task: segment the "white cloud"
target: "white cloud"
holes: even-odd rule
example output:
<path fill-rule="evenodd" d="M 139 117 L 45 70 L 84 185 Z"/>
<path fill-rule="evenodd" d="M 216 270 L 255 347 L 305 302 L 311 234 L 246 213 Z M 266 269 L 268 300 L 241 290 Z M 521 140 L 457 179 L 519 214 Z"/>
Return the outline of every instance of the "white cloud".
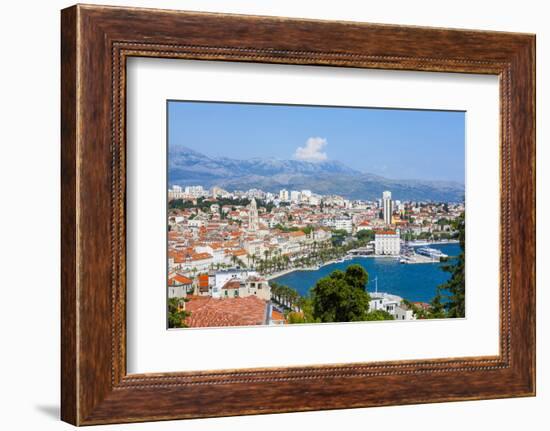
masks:
<path fill-rule="evenodd" d="M 323 138 L 317 137 L 310 137 L 306 142 L 305 146 L 297 148 L 295 152 L 294 157 L 299 160 L 314 162 L 318 162 L 323 161 L 328 159 L 326 152 L 322 152 L 323 148 L 327 145 L 327 140 Z"/>

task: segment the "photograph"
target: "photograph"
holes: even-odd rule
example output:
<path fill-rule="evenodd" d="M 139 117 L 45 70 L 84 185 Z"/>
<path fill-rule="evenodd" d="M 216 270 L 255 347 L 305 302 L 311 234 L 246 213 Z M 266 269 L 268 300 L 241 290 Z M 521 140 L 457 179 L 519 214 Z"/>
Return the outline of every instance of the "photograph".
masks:
<path fill-rule="evenodd" d="M 425 319 L 465 318 L 465 111 L 454 111 L 168 100 L 167 105 L 167 329 L 387 321 L 409 321 Z"/>

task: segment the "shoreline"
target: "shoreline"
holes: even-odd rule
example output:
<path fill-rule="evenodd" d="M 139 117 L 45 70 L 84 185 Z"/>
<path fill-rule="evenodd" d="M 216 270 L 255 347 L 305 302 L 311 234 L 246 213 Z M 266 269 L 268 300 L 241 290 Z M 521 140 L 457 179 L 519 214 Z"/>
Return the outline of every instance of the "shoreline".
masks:
<path fill-rule="evenodd" d="M 297 271 L 316 271 L 320 269 L 325 266 L 337 263 L 341 263 L 341 259 L 334 260 L 328 261 L 322 264 L 317 267 L 313 267 L 293 268 L 278 272 L 264 277 L 269 281 Z M 344 261 L 351 260 L 359 258 L 378 258 L 385 259 L 396 258 L 396 256 L 380 255 L 381 256 L 373 255 L 362 255 L 358 256 L 353 256 L 349 258 L 344 259 Z"/>
<path fill-rule="evenodd" d="M 315 271 L 320 269 L 325 266 L 335 263 L 337 263 L 342 259 L 333 259 L 322 264 L 317 267 L 311 267 L 293 268 L 285 270 L 266 276 L 264 277 L 268 280 L 271 280 L 291 273 L 297 271 Z M 344 259 L 347 260 L 352 260 L 350 259 Z"/>
<path fill-rule="evenodd" d="M 288 269 L 272 274 L 265 276 L 266 280 L 270 281 L 288 274 L 298 271 L 315 271 L 320 269 L 325 266 L 336 263 L 339 263 L 341 259 L 333 259 L 322 264 L 318 267 L 312 267 L 294 268 Z M 380 258 L 384 259 L 391 258 L 399 258 L 395 256 L 382 255 L 378 256 L 379 255 L 365 255 L 353 256 L 344 260 L 352 260 L 358 258 Z M 426 244 L 419 244 L 418 246 L 440 245 L 451 244 L 457 244 L 460 242 L 457 240 L 449 240 L 447 241 L 436 241 L 430 242 Z M 409 264 L 421 264 L 432 263 L 431 261 L 429 262 L 414 262 Z"/>

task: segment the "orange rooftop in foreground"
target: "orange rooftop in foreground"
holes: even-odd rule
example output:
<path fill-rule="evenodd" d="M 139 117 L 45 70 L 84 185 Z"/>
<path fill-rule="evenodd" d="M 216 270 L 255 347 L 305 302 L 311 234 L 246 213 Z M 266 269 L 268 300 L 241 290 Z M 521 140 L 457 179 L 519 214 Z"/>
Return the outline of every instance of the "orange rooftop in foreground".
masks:
<path fill-rule="evenodd" d="M 264 301 L 254 296 L 231 298 L 221 300 L 208 297 L 191 296 L 185 306 L 185 310 L 192 313 L 185 321 L 189 327 L 210 327 L 243 326 L 262 325 L 266 323 L 267 303 Z"/>

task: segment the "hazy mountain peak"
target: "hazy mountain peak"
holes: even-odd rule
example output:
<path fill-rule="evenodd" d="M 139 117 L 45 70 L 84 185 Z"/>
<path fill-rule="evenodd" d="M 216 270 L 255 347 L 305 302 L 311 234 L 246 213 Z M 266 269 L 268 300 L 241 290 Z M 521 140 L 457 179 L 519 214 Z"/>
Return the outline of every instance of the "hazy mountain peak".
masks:
<path fill-rule="evenodd" d="M 205 187 L 219 186 L 229 190 L 246 190 L 252 188 L 257 188 L 276 193 L 282 188 L 299 190 L 308 189 L 320 194 L 338 194 L 351 199 L 378 199 L 384 190 L 391 190 L 394 199 L 409 200 L 463 201 L 464 186 L 458 183 L 446 181 L 404 180 L 393 180 L 372 174 L 360 172 L 334 160 L 309 161 L 292 159 L 262 158 L 253 158 L 245 160 L 223 157 L 213 158 L 184 146 L 174 146 L 169 148 L 169 183 L 183 185 L 201 185 Z"/>

